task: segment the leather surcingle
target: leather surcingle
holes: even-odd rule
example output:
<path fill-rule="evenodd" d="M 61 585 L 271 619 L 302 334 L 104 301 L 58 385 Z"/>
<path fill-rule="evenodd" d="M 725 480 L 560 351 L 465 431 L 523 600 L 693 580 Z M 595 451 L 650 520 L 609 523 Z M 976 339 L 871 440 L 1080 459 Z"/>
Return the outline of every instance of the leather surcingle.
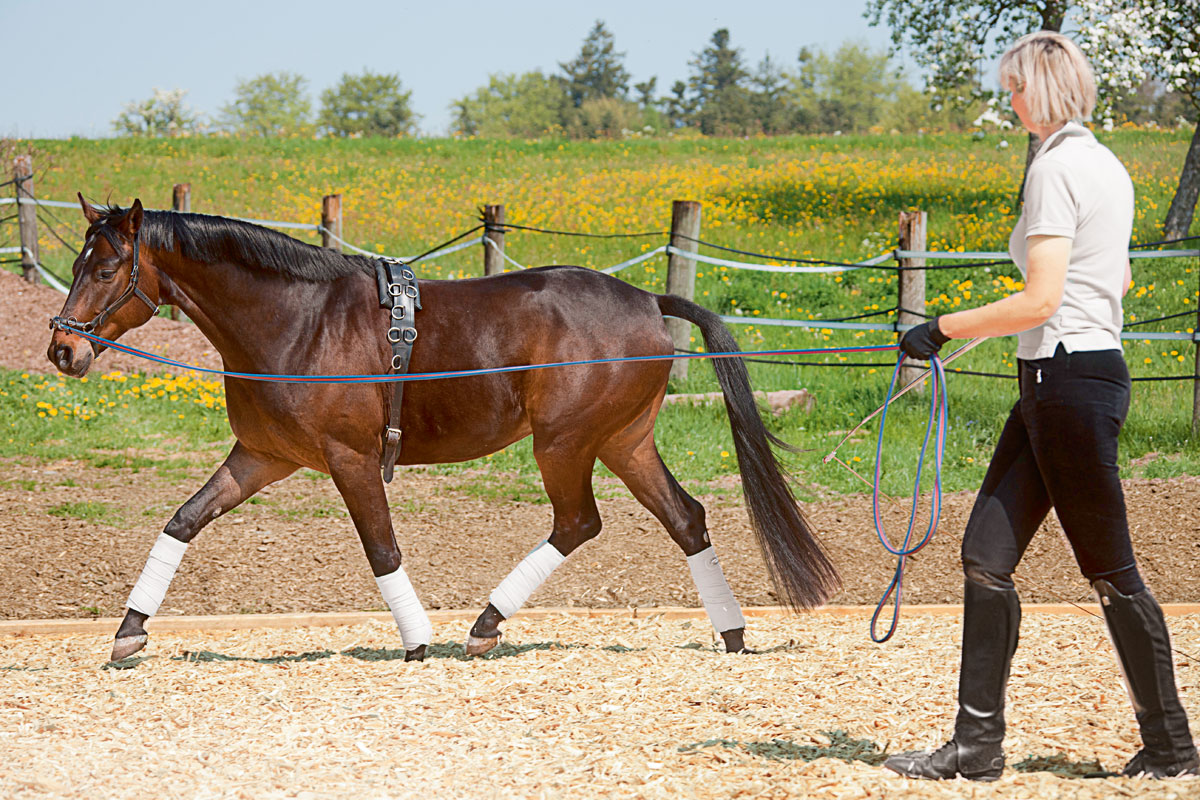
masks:
<path fill-rule="evenodd" d="M 418 285 L 415 275 L 409 266 L 402 261 L 384 258 L 376 260 L 376 274 L 380 305 L 389 309 L 389 325 L 387 336 L 392 352 L 390 364 L 394 374 L 403 375 L 408 372 L 413 345 L 416 339 L 415 312 L 421 308 Z M 383 446 L 381 460 L 384 482 L 391 482 L 395 464 L 400 452 L 401 442 L 400 416 L 405 383 L 397 381 L 392 383 L 392 392 L 387 425 L 383 433 Z"/>

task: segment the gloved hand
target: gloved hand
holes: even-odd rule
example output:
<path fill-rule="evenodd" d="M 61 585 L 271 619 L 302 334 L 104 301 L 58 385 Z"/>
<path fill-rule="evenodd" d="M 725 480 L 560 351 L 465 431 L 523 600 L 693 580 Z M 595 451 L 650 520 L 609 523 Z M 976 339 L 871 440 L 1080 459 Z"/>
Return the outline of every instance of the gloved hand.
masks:
<path fill-rule="evenodd" d="M 938 317 L 934 317 L 909 330 L 902 335 L 899 344 L 900 350 L 913 359 L 927 360 L 937 353 L 940 349 L 950 338 L 943 334 L 938 325 Z"/>

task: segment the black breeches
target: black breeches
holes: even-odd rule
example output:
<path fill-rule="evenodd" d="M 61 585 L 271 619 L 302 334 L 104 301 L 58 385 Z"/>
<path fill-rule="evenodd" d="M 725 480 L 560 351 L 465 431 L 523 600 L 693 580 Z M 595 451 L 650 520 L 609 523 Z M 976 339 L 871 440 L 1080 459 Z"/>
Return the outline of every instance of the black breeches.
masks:
<path fill-rule="evenodd" d="M 1117 437 L 1128 411 L 1130 395 L 1129 375 L 1121 353 L 1115 350 L 1066 352 L 1061 344 L 1051 358 L 1019 361 L 1020 396 L 1005 425 L 967 525 L 962 548 L 964 571 L 975 581 L 999 587 L 1012 588 L 1012 574 L 1049 508 L 1054 507 L 1082 572 L 1089 582 L 1105 578 L 1124 594 L 1131 595 L 1144 590 L 1132 550 L 1117 463 Z"/>

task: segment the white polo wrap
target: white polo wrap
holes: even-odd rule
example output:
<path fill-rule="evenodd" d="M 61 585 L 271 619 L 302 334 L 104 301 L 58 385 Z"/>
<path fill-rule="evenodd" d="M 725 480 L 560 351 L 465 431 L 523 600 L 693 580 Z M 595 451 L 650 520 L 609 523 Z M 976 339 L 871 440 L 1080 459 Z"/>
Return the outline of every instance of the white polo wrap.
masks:
<path fill-rule="evenodd" d="M 129 597 L 127 604 L 129 608 L 150 616 L 157 613 L 186 551 L 188 545 L 164 533 L 160 533 L 150 553 L 138 580 Z"/>
<path fill-rule="evenodd" d="M 719 633 L 745 627 L 745 620 L 739 605 L 724 575 L 714 548 L 710 546 L 702 551 L 686 558 L 704 607 L 715 629 Z"/>
<path fill-rule="evenodd" d="M 422 645 L 428 645 L 432 639 L 432 625 L 402 565 L 395 572 L 376 578 L 377 584 L 383 597 L 389 608 L 400 632 L 405 649 L 412 650 Z"/>
<path fill-rule="evenodd" d="M 532 594 L 567 558 L 547 541 L 543 541 L 540 545 L 527 555 L 490 595 L 490 603 L 507 619 L 514 615 L 527 601 Z"/>

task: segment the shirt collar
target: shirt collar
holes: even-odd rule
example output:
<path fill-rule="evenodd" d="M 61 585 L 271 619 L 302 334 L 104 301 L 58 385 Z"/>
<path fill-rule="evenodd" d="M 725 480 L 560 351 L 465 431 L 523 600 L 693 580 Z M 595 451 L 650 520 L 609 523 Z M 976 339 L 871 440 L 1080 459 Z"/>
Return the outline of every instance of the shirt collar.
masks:
<path fill-rule="evenodd" d="M 1045 139 L 1038 151 L 1038 155 L 1047 152 L 1065 141 L 1076 138 L 1095 138 L 1091 131 L 1076 121 L 1069 121 Z"/>

